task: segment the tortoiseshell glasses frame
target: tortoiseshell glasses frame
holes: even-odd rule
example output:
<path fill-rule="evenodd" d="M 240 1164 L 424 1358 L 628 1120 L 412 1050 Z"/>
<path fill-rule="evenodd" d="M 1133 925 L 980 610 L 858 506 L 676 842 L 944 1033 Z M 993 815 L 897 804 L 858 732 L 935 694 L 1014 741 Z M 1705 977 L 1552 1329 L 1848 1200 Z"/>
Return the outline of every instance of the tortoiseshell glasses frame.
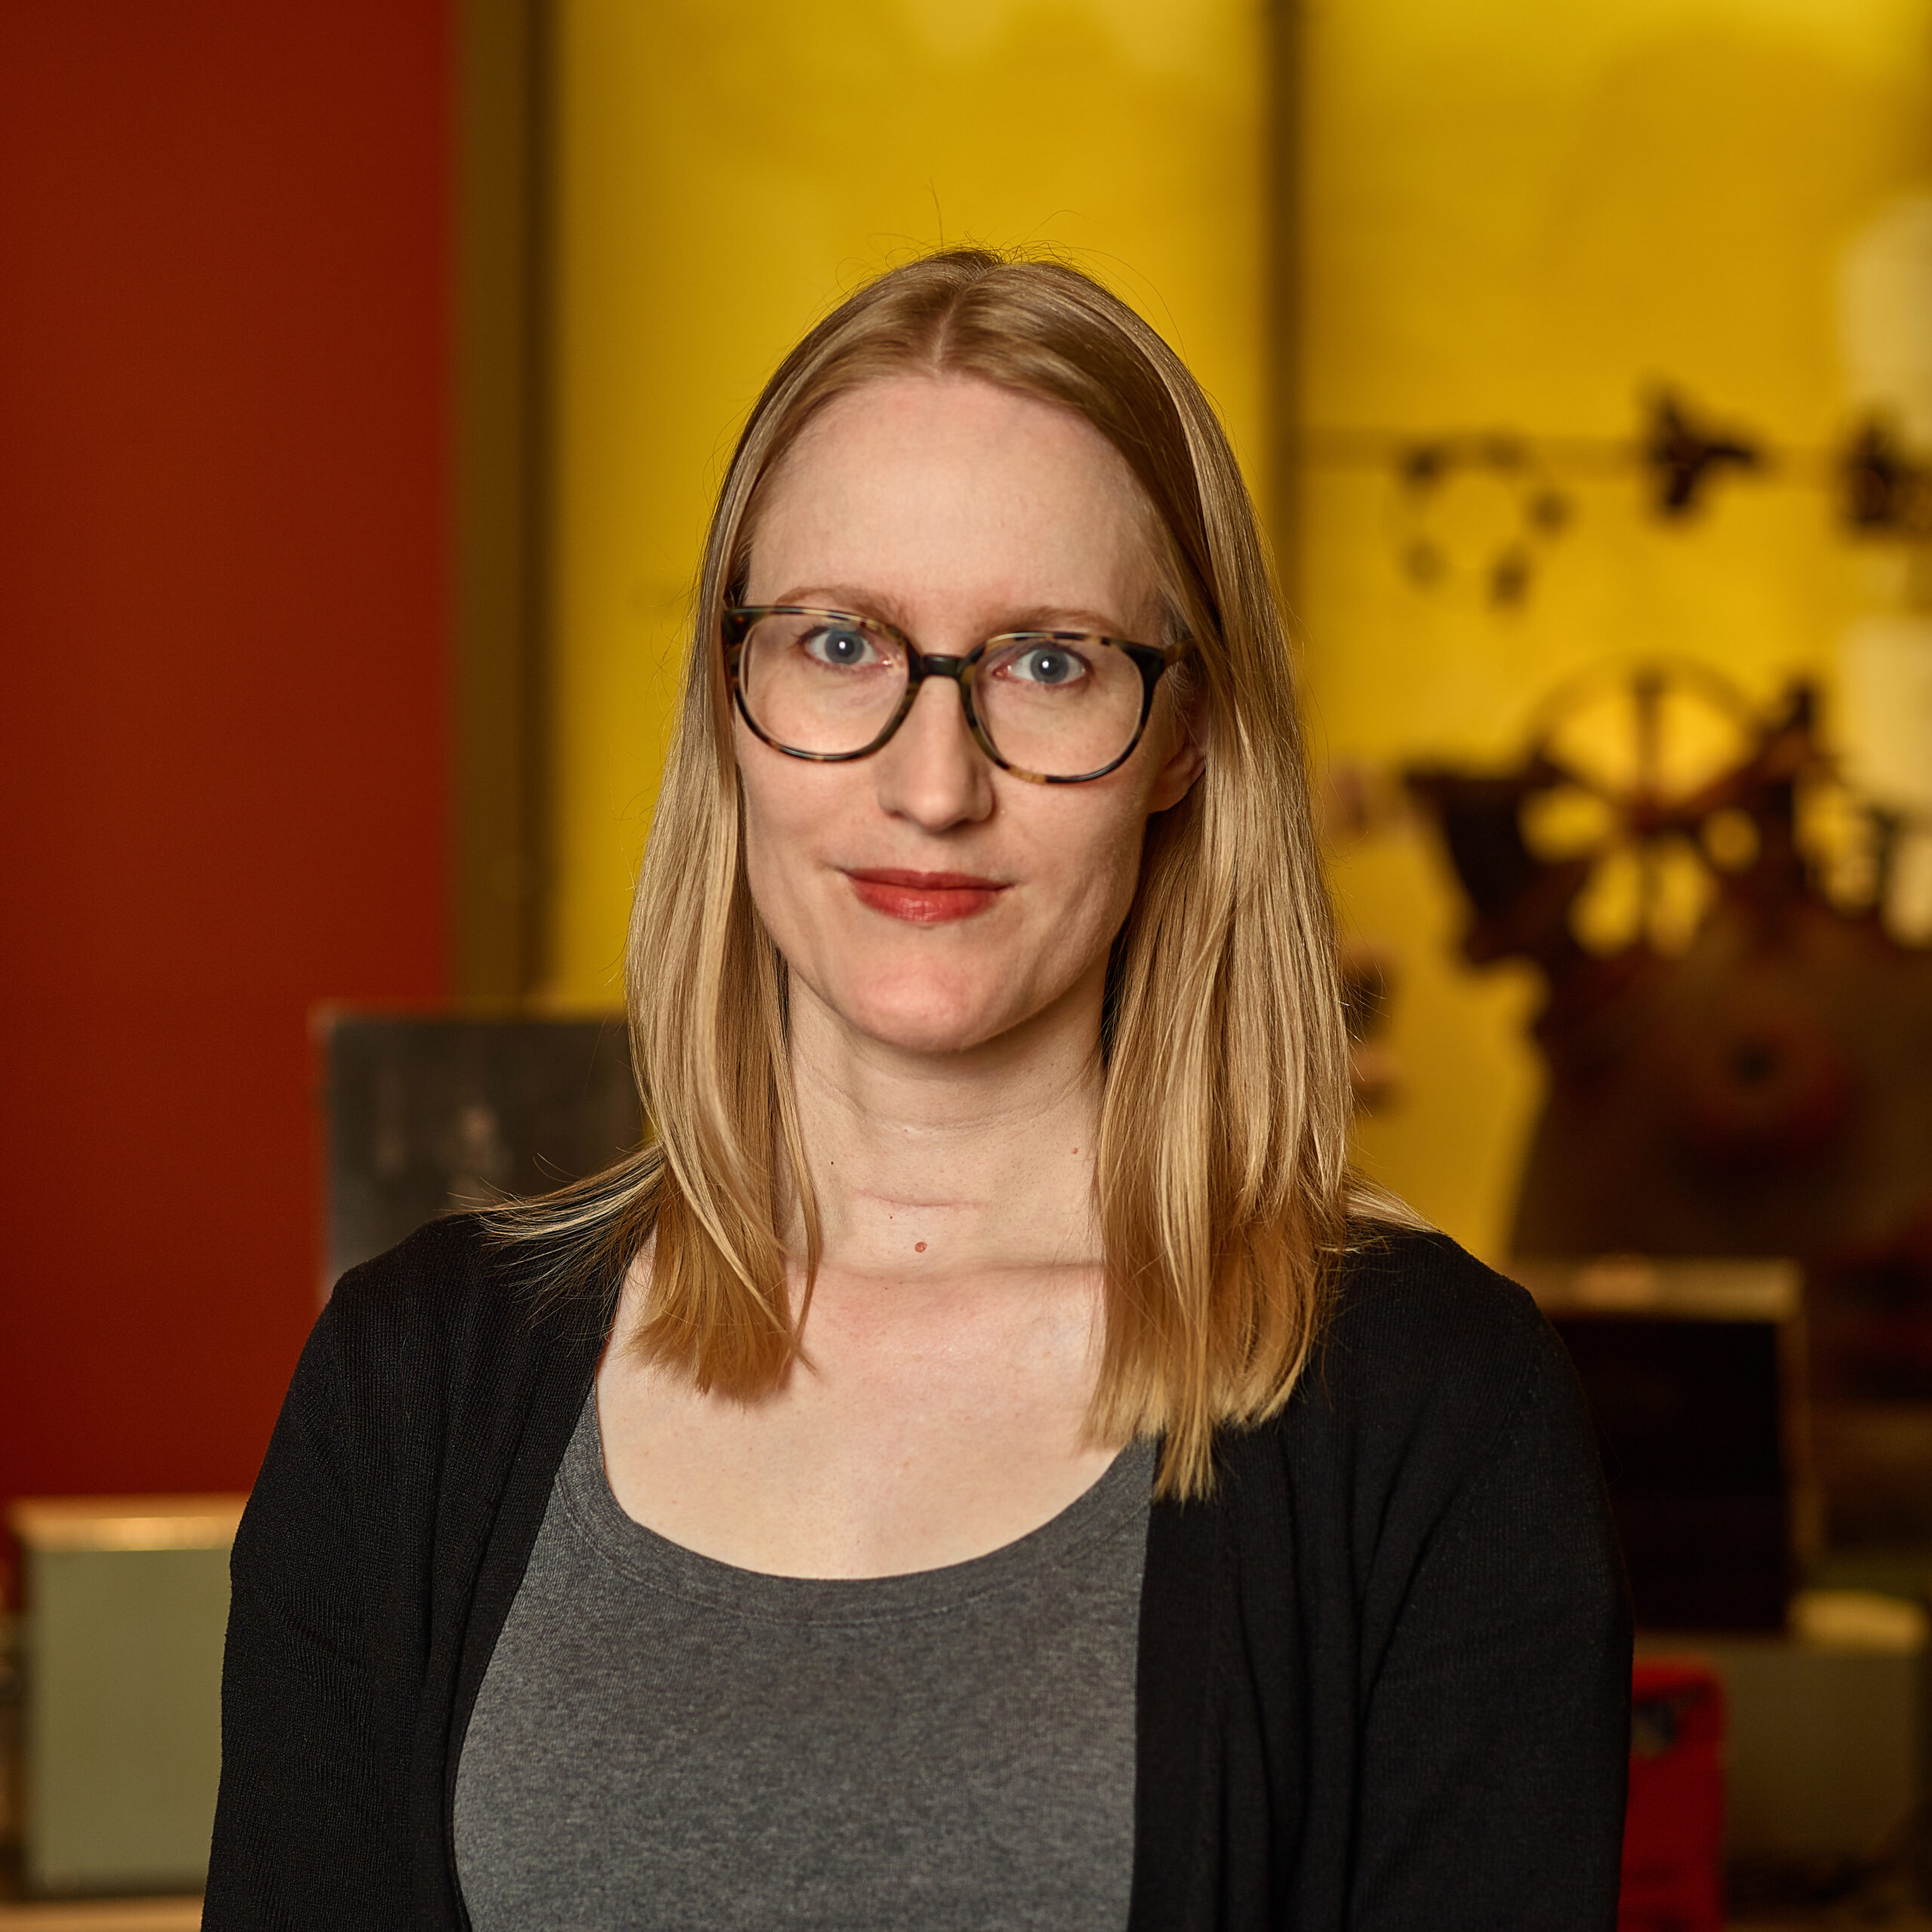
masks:
<path fill-rule="evenodd" d="M 1010 632 L 990 636 L 964 655 L 923 653 L 903 631 L 883 620 L 836 610 L 792 605 L 727 606 L 722 617 L 726 667 L 734 706 L 746 727 L 765 745 L 786 756 L 813 762 L 852 762 L 876 753 L 890 740 L 912 709 L 924 681 L 935 677 L 949 678 L 958 686 L 965 721 L 977 745 L 995 767 L 1025 782 L 1048 785 L 1084 783 L 1108 775 L 1131 758 L 1144 734 L 1160 679 L 1191 648 L 1186 640 L 1164 648 L 1086 632 L 1051 629 Z M 1140 680 L 1140 705 L 1131 737 L 1118 754 L 1092 769 L 1069 774 L 1039 772 L 1016 764 L 1001 752 L 980 718 L 975 700 L 975 676 L 989 651 L 1017 645 L 1082 649 L 1098 647 L 1119 654 L 1136 667 Z M 803 749 L 782 742 L 759 723 L 746 699 L 741 672 L 744 649 L 754 626 L 763 619 L 789 617 L 820 620 L 888 640 L 904 654 L 906 688 L 890 716 L 869 742 L 856 749 L 830 752 Z"/>

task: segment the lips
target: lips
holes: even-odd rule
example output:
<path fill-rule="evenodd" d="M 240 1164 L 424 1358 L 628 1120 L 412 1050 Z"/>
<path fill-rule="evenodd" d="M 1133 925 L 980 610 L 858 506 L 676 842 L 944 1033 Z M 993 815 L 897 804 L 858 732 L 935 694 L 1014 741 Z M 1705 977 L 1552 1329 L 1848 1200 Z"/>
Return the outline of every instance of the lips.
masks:
<path fill-rule="evenodd" d="M 989 907 L 1006 888 L 1004 882 L 976 875 L 950 872 L 931 872 L 892 869 L 863 869 L 847 872 L 862 903 L 884 915 L 915 924 L 940 924 L 969 918 Z"/>

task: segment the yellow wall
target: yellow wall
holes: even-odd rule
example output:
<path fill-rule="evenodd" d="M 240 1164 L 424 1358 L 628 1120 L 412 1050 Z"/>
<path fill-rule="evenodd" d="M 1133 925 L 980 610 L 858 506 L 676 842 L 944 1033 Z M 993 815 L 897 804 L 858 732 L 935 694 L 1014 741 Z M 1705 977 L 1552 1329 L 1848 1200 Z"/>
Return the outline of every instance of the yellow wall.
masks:
<path fill-rule="evenodd" d="M 1429 431 L 1460 426 L 1614 436 L 1631 429 L 1638 387 L 1659 377 L 1781 443 L 1823 443 L 1841 431 L 1846 397 L 1833 315 L 1837 262 L 1849 238 L 1893 196 L 1932 176 L 1932 0 L 1349 0 L 1307 9 L 1303 416 L 1307 423 Z M 1762 694 L 1801 667 L 1830 672 L 1837 635 L 1869 589 L 1817 491 L 1737 484 L 1692 528 L 1659 528 L 1627 478 L 1582 488 L 1578 525 L 1555 545 L 1527 609 L 1497 613 L 1466 582 L 1423 593 L 1398 570 L 1389 534 L 1390 487 L 1373 473 L 1315 468 L 1305 475 L 1298 581 L 1318 743 L 1331 757 L 1386 764 L 1421 753 L 1506 757 L 1532 698 L 1571 669 L 1607 656 L 1683 653 L 1712 660 Z M 1479 1251 L 1501 1254 L 1518 1161 L 1538 1100 L 1538 1069 L 1521 1032 L 1536 992 L 1527 974 L 1468 974 L 1452 958 L 1460 915 L 1435 851 L 1412 826 L 1343 853 L 1335 873 L 1349 923 L 1394 944 L 1404 970 L 1392 1038 L 1409 1075 L 1406 1099 L 1364 1128 L 1361 1146 L 1374 1169 Z M 1478 534 L 1490 510 L 1475 493 L 1458 510 Z"/>
<path fill-rule="evenodd" d="M 1265 451 L 1264 0 L 560 0 L 552 996 L 567 1004 L 614 1001 L 629 882 L 647 830 L 705 512 L 733 435 L 764 375 L 805 325 L 863 275 L 942 238 L 1057 244 L 1113 283 L 1171 336 L 1218 398 L 1251 466 Z M 1932 0 L 1349 0 L 1305 7 L 1301 412 L 1307 423 L 1422 432 L 1469 426 L 1614 437 L 1632 427 L 1638 389 L 1660 377 L 1783 443 L 1825 442 L 1841 428 L 1846 389 L 1833 328 L 1833 277 L 1847 240 L 1891 197 L 1932 177 Z M 1660 529 L 1628 479 L 1582 485 L 1578 524 L 1553 546 L 1527 609 L 1497 614 L 1464 582 L 1423 594 L 1395 565 L 1386 483 L 1373 473 L 1315 469 L 1301 478 L 1297 602 L 1320 755 L 1384 765 L 1417 755 L 1506 755 L 1532 700 L 1569 669 L 1614 654 L 1683 653 L 1714 660 L 1761 694 L 1799 667 L 1829 672 L 1835 639 L 1865 592 L 1817 492 L 1740 483 L 1692 528 Z M 1339 854 L 1334 872 L 1348 923 L 1394 946 L 1403 970 L 1392 1040 L 1407 1072 L 1406 1097 L 1362 1131 L 1374 1169 L 1478 1251 L 1499 1256 L 1539 1076 L 1521 1032 L 1537 990 L 1524 974 L 1468 974 L 1453 957 L 1460 911 L 1434 851 L 1412 826 Z"/>
<path fill-rule="evenodd" d="M 1264 46 L 1258 0 L 562 0 L 559 6 L 555 789 L 552 996 L 561 1003 L 614 1003 L 630 883 L 648 823 L 708 501 L 743 414 L 776 360 L 812 320 L 865 275 L 943 239 L 1056 245 L 1114 285 L 1169 336 L 1220 402 L 1244 457 L 1263 446 Z"/>

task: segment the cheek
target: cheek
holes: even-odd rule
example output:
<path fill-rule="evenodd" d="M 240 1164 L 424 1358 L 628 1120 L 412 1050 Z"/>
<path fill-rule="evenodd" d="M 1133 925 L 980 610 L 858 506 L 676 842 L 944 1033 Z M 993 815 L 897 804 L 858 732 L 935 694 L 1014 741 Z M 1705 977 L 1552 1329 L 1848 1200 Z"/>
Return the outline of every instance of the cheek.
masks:
<path fill-rule="evenodd" d="M 775 934 L 784 921 L 788 882 L 798 876 L 802 857 L 800 848 L 806 830 L 796 790 L 786 783 L 786 774 L 765 770 L 764 759 L 746 756 L 741 743 L 739 780 L 747 881 L 758 912 Z"/>
<path fill-rule="evenodd" d="M 1109 943 L 1131 909 L 1138 881 L 1146 820 L 1144 806 L 1132 795 L 1078 799 L 1078 811 L 1054 814 L 1043 827 L 1038 849 L 1058 888 L 1051 896 L 1056 903 L 1056 916 L 1066 921 L 1068 938 L 1076 935 L 1091 946 Z"/>
<path fill-rule="evenodd" d="M 814 764 L 786 758 L 742 732 L 739 741 L 739 782 L 747 884 L 761 918 L 782 949 L 802 941 L 837 833 L 864 804 L 852 774 L 863 768 Z"/>

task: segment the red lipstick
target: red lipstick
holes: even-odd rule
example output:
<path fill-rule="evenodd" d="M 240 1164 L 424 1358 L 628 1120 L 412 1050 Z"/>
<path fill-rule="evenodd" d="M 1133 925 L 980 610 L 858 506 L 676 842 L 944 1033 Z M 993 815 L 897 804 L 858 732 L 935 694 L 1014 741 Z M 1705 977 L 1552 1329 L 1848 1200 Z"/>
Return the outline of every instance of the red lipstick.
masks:
<path fill-rule="evenodd" d="M 890 869 L 860 869 L 847 872 L 861 902 L 872 909 L 914 924 L 939 924 L 968 918 L 990 906 L 1005 887 L 1003 882 L 978 876 L 952 872 L 932 872 Z"/>

